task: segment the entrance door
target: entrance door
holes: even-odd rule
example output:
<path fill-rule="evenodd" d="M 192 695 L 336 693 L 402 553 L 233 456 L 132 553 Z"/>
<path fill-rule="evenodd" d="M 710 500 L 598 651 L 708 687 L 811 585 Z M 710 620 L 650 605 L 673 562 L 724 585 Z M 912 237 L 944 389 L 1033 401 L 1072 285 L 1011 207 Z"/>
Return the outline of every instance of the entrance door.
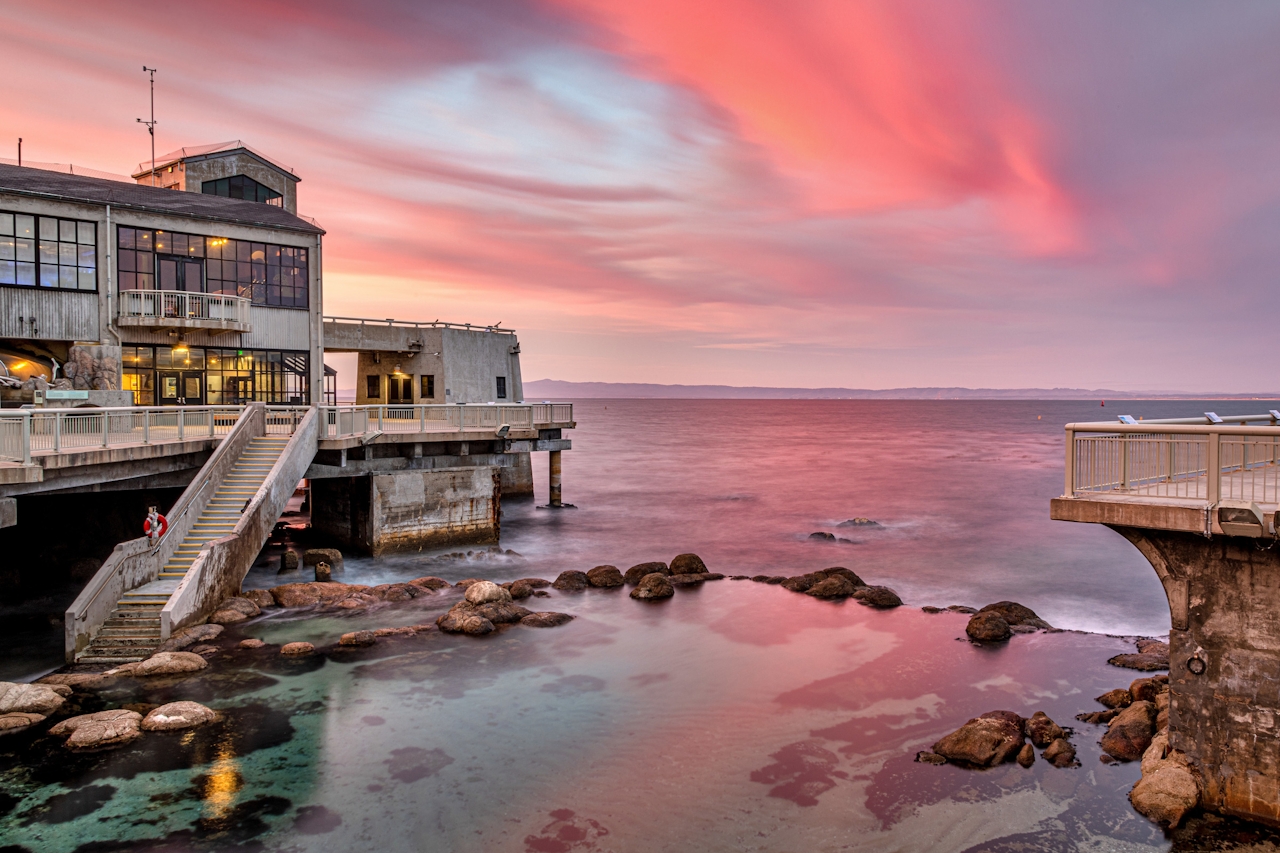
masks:
<path fill-rule="evenodd" d="M 191 371 L 159 371 L 157 397 L 160 405 L 202 405 L 204 401 L 204 380 L 203 373 Z"/>
<path fill-rule="evenodd" d="M 228 383 L 230 392 L 229 396 L 232 403 L 237 404 L 241 404 L 252 402 L 254 397 L 252 377 L 229 377 L 223 381 Z"/>
<path fill-rule="evenodd" d="M 413 376 L 395 376 L 388 376 L 389 383 L 388 392 L 388 404 L 412 404 L 413 400 L 412 396 Z"/>
<path fill-rule="evenodd" d="M 201 260 L 175 256 L 162 256 L 157 258 L 158 289 L 171 291 L 204 292 Z"/>

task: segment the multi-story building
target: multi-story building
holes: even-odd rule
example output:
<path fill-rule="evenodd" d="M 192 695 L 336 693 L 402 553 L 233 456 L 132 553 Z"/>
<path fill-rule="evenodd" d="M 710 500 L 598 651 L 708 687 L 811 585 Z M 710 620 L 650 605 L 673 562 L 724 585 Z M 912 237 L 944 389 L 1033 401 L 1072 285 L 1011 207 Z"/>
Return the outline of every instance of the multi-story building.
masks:
<path fill-rule="evenodd" d="M 135 175 L 137 184 L 0 164 L 0 361 L 7 375 L 30 386 L 25 391 L 5 390 L 10 402 L 30 402 L 33 389 L 84 392 L 128 391 L 129 395 L 106 395 L 102 401 L 155 405 L 322 402 L 323 389 L 321 258 L 323 229 L 296 212 L 296 174 L 238 143 L 175 152 Z"/>

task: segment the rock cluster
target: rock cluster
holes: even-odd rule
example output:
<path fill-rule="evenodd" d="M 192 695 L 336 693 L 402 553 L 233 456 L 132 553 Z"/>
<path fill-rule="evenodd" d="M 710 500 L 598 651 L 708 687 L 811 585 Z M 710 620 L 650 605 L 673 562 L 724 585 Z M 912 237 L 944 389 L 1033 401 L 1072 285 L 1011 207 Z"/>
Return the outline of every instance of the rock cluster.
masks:
<path fill-rule="evenodd" d="M 1159 640 L 1143 639 L 1136 642 L 1138 653 L 1117 655 L 1108 660 L 1109 664 L 1119 667 L 1151 672 L 1169 669 L 1169 647 L 1167 643 Z"/>
<path fill-rule="evenodd" d="M 216 625 L 234 624 L 261 615 L 261 607 L 250 598 L 237 596 L 226 599 L 219 605 L 217 610 L 209 618 L 209 622 Z"/>
<path fill-rule="evenodd" d="M 1167 675 L 1135 679 L 1127 689 L 1119 688 L 1106 692 L 1095 699 L 1110 710 L 1099 712 L 1088 712 L 1077 715 L 1077 719 L 1084 722 L 1109 725 L 1101 740 L 1101 746 L 1109 759 L 1117 761 L 1136 761 L 1143 757 L 1158 732 L 1167 730 L 1169 697 Z"/>
<path fill-rule="evenodd" d="M 1185 755 L 1169 747 L 1167 731 L 1162 731 L 1154 737 L 1142 756 L 1141 770 L 1143 775 L 1130 791 L 1129 798 L 1134 808 L 1151 820 L 1176 828 L 1186 814 L 1198 805 L 1200 798 L 1199 785 Z"/>
<path fill-rule="evenodd" d="M 946 609 L 957 612 L 969 612 L 973 614 L 966 627 L 966 635 L 975 642 L 1001 642 L 1007 640 L 1015 633 L 1027 633 L 1042 629 L 1052 629 L 1051 625 L 1039 618 L 1033 610 L 1016 602 L 1008 601 L 1000 601 L 986 606 L 975 612 L 970 609 L 953 605 Z M 931 612 L 941 612 L 938 608 L 933 608 Z"/>
<path fill-rule="evenodd" d="M 778 580 L 769 576 L 756 576 L 751 580 L 766 583 L 776 583 L 791 591 L 826 600 L 853 598 L 861 603 L 878 608 L 898 607 L 903 603 L 896 593 L 887 587 L 867 585 L 856 573 L 844 567 L 833 567 Z"/>
<path fill-rule="evenodd" d="M 199 643 L 205 643 L 217 638 L 224 630 L 221 624 L 204 624 L 181 629 L 173 633 L 167 641 L 158 647 L 158 652 L 180 651 Z"/>
<path fill-rule="evenodd" d="M 464 600 L 456 604 L 445 614 L 438 618 L 436 623 L 440 630 L 447 633 L 459 633 L 477 636 L 493 633 L 501 626 L 519 623 L 535 627 L 551 627 L 568 622 L 573 618 L 567 614 L 546 612 L 537 614 L 515 603 L 510 590 L 489 581 L 476 581 L 466 587 Z"/>
<path fill-rule="evenodd" d="M 376 604 L 408 601 L 420 596 L 431 594 L 433 590 L 451 586 L 445 581 L 431 576 L 407 582 L 371 586 L 333 582 L 303 582 L 286 584 L 274 587 L 268 591 L 275 606 L 288 608 L 307 607 L 323 607 L 344 610 L 353 610 L 366 608 Z"/>
<path fill-rule="evenodd" d="M 70 687 L 59 684 L 35 684 L 0 682 L 0 734 L 21 730 L 41 722 L 61 708 L 71 691 Z"/>
<path fill-rule="evenodd" d="M 1060 727 L 1041 710 L 1026 719 L 1011 711 L 992 711 L 970 720 L 963 726 L 934 744 L 931 752 L 917 753 L 916 761 L 935 764 L 951 763 L 970 768 L 989 767 L 1015 760 L 1024 767 L 1030 767 L 1035 762 L 1035 748 L 1043 749 L 1042 758 L 1057 768 L 1077 766 L 1075 749 L 1070 742 L 1071 731 Z"/>
<path fill-rule="evenodd" d="M 659 600 L 672 597 L 674 593 L 674 588 L 667 575 L 656 572 L 641 577 L 635 589 L 630 592 L 630 597 L 637 600 L 648 601 Z"/>

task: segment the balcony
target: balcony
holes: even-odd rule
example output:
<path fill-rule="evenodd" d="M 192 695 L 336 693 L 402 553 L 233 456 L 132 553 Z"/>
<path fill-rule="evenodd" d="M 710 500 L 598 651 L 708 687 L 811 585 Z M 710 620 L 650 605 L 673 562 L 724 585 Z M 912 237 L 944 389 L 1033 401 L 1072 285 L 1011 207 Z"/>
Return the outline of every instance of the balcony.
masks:
<path fill-rule="evenodd" d="M 224 332 L 251 332 L 250 312 L 251 299 L 232 295 L 160 290 L 124 290 L 119 293 L 118 325 L 124 327 L 138 327 L 152 330 L 171 329 L 192 329 L 211 330 L 216 334 Z"/>

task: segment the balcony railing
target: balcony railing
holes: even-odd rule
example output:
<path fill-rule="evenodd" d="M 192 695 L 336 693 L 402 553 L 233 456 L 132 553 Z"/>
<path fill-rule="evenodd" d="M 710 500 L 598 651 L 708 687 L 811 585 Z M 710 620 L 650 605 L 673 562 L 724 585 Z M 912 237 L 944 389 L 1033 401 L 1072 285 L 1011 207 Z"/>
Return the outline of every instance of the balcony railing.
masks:
<path fill-rule="evenodd" d="M 251 330 L 251 299 L 232 295 L 160 290 L 120 290 L 118 318 L 121 325 L 144 326 L 156 328 L 169 327 L 219 329 L 244 332 Z"/>
<path fill-rule="evenodd" d="M 1211 413 L 1202 418 L 1120 423 L 1078 423 L 1066 425 L 1065 496 L 1084 497 L 1107 494 L 1144 499 L 1190 501 L 1212 507 L 1225 501 L 1280 504 L 1280 412 L 1263 415 L 1220 417 Z"/>
<path fill-rule="evenodd" d="M 0 462 L 31 464 L 33 456 L 90 451 L 104 448 L 171 443 L 202 439 L 219 439 L 231 431 L 244 406 L 192 406 L 188 407 L 143 407 L 0 410 Z M 504 406 L 476 404 L 460 405 L 354 406 L 321 407 L 320 439 L 363 437 L 380 434 L 457 433 L 467 431 L 500 431 L 504 425 L 511 429 L 565 429 L 573 427 L 573 404 L 547 403 Z M 297 406 L 267 406 L 266 433 L 290 436 L 309 408 Z"/>

